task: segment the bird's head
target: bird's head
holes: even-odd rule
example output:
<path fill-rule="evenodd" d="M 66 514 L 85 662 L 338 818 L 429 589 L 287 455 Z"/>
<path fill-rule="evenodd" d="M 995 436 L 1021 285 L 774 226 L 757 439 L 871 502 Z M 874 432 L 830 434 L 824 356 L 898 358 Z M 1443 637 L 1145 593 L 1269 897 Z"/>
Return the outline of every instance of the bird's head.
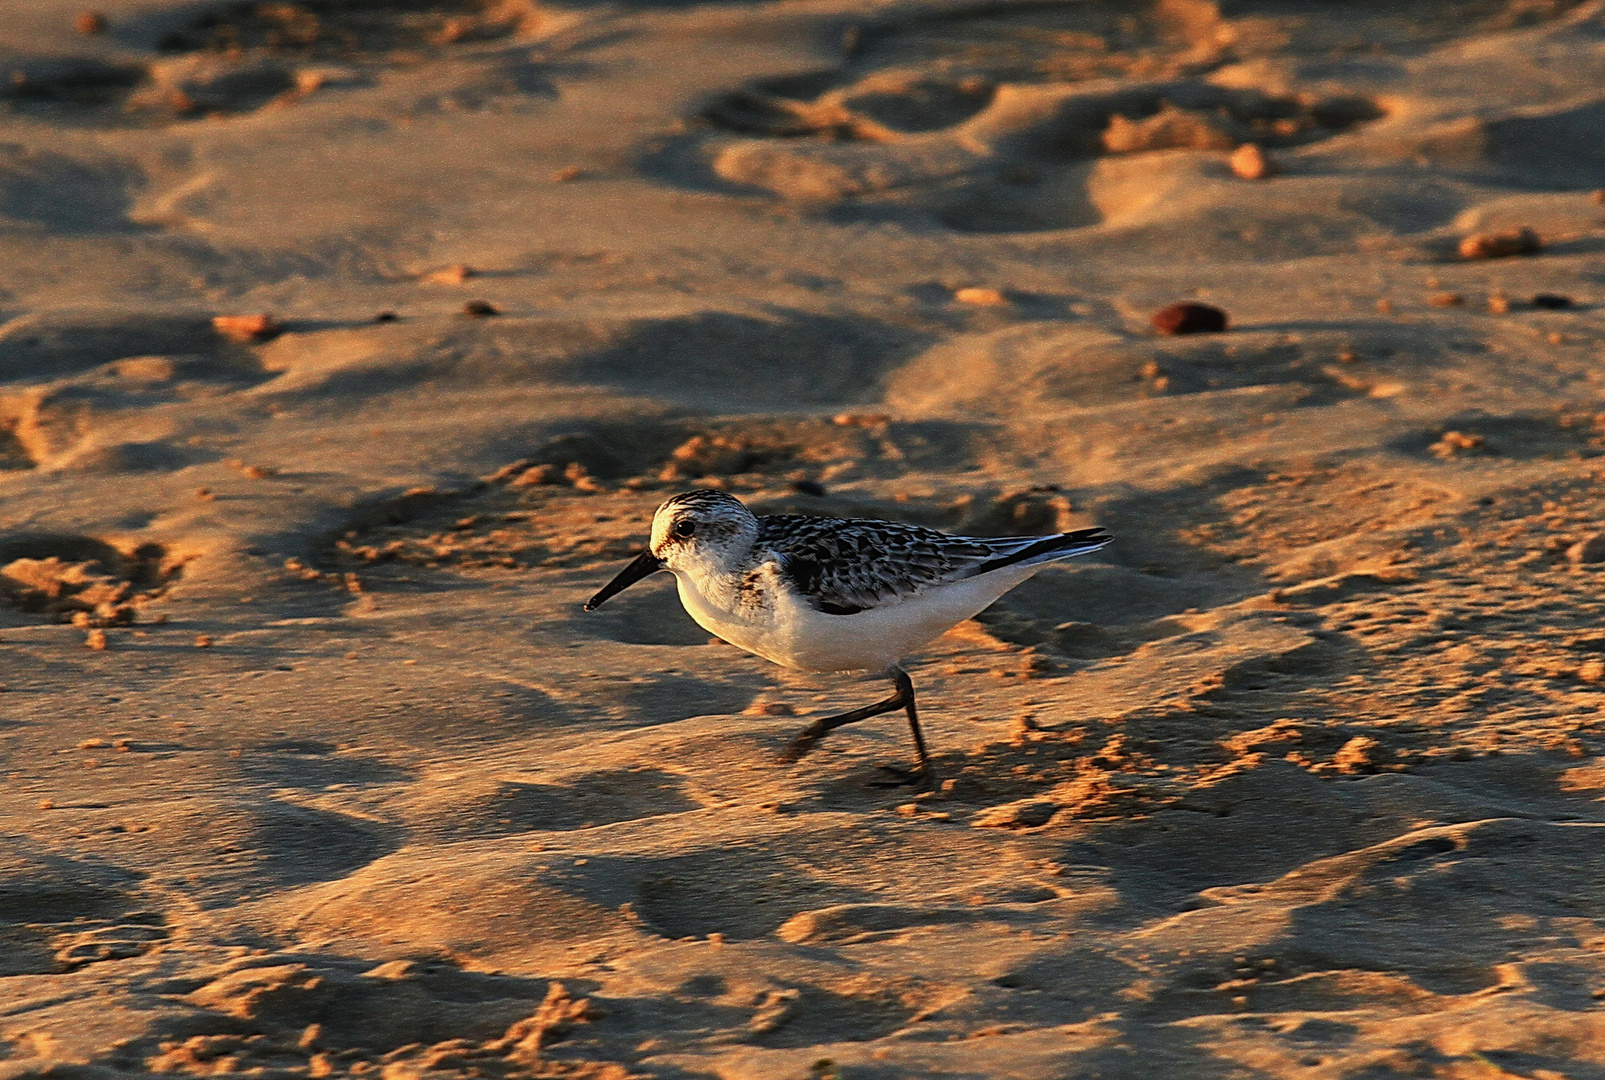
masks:
<path fill-rule="evenodd" d="M 740 502 L 726 493 L 710 489 L 696 489 L 673 497 L 660 506 L 653 517 L 649 547 L 584 606 L 591 611 L 628 586 L 661 569 L 700 576 L 718 574 L 733 569 L 747 557 L 758 535 L 758 519 Z"/>

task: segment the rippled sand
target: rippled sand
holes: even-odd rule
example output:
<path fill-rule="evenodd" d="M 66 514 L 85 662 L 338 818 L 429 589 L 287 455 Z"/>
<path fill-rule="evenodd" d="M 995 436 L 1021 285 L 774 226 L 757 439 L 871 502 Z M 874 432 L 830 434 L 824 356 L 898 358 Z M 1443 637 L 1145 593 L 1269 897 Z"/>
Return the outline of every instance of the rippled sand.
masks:
<path fill-rule="evenodd" d="M 1560 0 L 965 3 L 778 0 L 722 5 L 363 0 L 234 6 L 119 0 L 86 21 L 77 0 L 5 4 L 0 143 L 0 715 L 7 778 L 0 811 L 0 1079 L 176 1073 L 440 1080 L 529 1076 L 749 1080 L 1605 1077 L 1605 731 L 1604 496 L 1605 4 Z M 762 510 L 886 517 L 986 535 L 1106 526 L 1116 544 L 1042 575 L 937 642 L 913 670 L 944 790 L 929 796 L 877 785 L 909 752 L 898 717 L 842 729 L 797 767 L 773 759 L 807 718 L 879 697 L 875 682 L 787 673 L 707 638 L 657 578 L 589 616 L 578 605 L 634 553 L 666 492 L 719 484 Z M 1229 312 L 1226 334 L 1157 336 L 1152 312 L 1191 299 Z M 1468 235 L 1533 231 L 1536 255 L 1462 259 Z M 1275 175 L 1243 180 L 1228 161 L 1245 142 L 1263 147 Z"/>

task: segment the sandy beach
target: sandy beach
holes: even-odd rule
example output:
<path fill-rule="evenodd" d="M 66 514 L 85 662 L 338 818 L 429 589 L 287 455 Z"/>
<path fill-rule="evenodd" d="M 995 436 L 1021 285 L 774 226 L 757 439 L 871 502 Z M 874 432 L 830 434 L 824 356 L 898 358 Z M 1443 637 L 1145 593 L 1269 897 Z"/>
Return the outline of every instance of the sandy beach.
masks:
<path fill-rule="evenodd" d="M 1605 1080 L 1605 2 L 1601 0 L 780 0 L 537 4 L 530 0 L 0 0 L 0 833 L 0 1080 L 226 1073 L 275 1079 L 1242 1080 L 1259 1077 Z M 580 605 L 640 550 L 660 501 L 691 487 L 721 487 L 759 511 L 883 518 L 987 537 L 1106 527 L 1113 545 L 1039 574 L 912 662 L 940 789 L 886 787 L 880 764 L 908 762 L 907 728 L 896 715 L 843 728 L 796 766 L 775 759 L 804 724 L 884 696 L 875 678 L 787 672 L 709 637 L 659 574 L 588 615 Z"/>

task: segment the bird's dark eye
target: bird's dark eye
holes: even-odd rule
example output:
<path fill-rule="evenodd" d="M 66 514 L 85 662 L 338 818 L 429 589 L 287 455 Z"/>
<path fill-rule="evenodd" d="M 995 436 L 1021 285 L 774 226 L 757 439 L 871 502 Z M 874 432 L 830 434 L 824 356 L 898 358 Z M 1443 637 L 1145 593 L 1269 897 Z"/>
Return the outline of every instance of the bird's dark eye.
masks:
<path fill-rule="evenodd" d="M 696 528 L 696 521 L 687 518 L 683 518 L 675 522 L 671 531 L 673 536 L 677 538 L 690 538 L 695 534 Z"/>

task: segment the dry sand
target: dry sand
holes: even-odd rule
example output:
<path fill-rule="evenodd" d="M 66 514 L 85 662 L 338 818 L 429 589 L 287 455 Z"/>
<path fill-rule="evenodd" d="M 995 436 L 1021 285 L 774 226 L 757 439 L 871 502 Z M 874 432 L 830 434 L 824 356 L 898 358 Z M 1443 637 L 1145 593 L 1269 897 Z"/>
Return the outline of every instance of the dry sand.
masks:
<path fill-rule="evenodd" d="M 781 1080 L 1338 1077 L 1605 1078 L 1605 596 L 1605 352 L 1605 4 L 1547 0 L 812 1 L 554 6 L 438 0 L 241 4 L 108 0 L 97 22 L 74 0 L 8 0 L 0 109 L 0 721 L 6 779 L 0 804 L 0 1076 L 96 1080 L 147 1072 L 435 1080 L 533 1075 Z M 914 670 L 944 787 L 929 797 L 877 786 L 877 765 L 909 753 L 896 716 L 839 732 L 796 768 L 773 760 L 805 718 L 880 696 L 879 684 L 787 673 L 707 639 L 657 578 L 588 617 L 578 607 L 640 544 L 657 501 L 692 484 L 721 484 L 763 509 L 887 517 L 997 535 L 1105 525 L 1115 545 L 1041 576 L 936 643 Z M 1161 337 L 1149 317 L 1178 300 L 1225 309 L 1227 333 Z"/>

